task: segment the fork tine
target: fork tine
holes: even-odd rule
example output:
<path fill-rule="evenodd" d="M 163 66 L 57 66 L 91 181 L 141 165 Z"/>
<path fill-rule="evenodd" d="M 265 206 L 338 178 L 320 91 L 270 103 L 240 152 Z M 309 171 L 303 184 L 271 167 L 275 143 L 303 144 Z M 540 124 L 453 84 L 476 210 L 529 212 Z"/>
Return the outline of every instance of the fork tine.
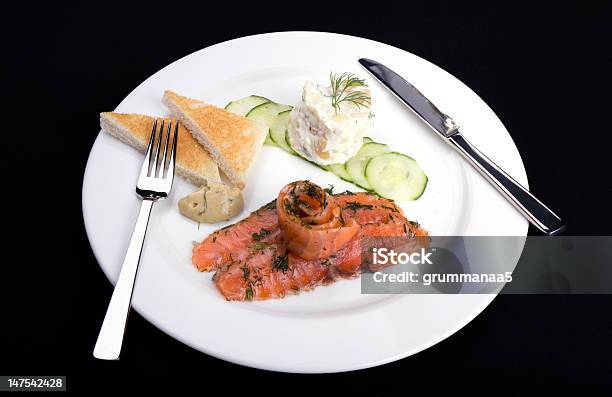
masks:
<path fill-rule="evenodd" d="M 158 163 L 155 176 L 160 178 L 164 178 L 165 174 L 166 164 L 166 160 L 168 149 L 169 138 L 171 133 L 172 125 L 172 121 L 170 120 L 168 124 L 167 133 L 166 131 L 165 139 L 161 161 L 161 162 Z"/>
<path fill-rule="evenodd" d="M 175 166 L 176 154 L 178 143 L 179 122 L 177 119 L 176 123 L 173 136 L 170 159 L 168 163 L 168 167 L 167 171 L 166 176 L 169 180 L 171 184 L 172 183 L 174 175 Z"/>
<path fill-rule="evenodd" d="M 149 174 L 150 177 L 156 177 L 157 169 L 158 169 L 159 155 L 162 144 L 163 133 L 164 133 L 165 120 L 162 119 L 161 125 L 159 131 L 155 152 L 155 156 L 152 160 L 151 168 Z"/>
<path fill-rule="evenodd" d="M 163 131 L 165 121 L 162 118 L 161 124 L 155 133 L 155 139 L 154 137 L 153 147 L 151 151 L 152 156 L 150 160 L 148 172 L 147 176 L 154 177 L 155 168 L 158 160 L 159 149 L 161 138 Z"/>
<path fill-rule="evenodd" d="M 153 146 L 155 139 L 156 132 L 158 119 L 155 119 L 153 125 L 149 142 L 147 148 L 146 152 L 146 156 L 143 162 L 143 165 L 141 169 L 140 178 L 141 179 L 147 176 L 149 172 L 151 161 L 151 154 L 153 150 Z"/>

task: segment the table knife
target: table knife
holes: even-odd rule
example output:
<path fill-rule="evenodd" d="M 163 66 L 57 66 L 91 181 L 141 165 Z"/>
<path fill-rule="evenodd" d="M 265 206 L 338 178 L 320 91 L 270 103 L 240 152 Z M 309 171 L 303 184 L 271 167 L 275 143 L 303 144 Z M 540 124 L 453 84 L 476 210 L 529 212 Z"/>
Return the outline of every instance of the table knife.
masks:
<path fill-rule="evenodd" d="M 410 108 L 468 161 L 478 171 L 532 224 L 546 235 L 554 235 L 560 233 L 565 227 L 564 223 L 556 214 L 475 147 L 466 139 L 453 119 L 441 111 L 416 88 L 394 71 L 380 63 L 362 57 L 359 62 L 365 69 Z"/>

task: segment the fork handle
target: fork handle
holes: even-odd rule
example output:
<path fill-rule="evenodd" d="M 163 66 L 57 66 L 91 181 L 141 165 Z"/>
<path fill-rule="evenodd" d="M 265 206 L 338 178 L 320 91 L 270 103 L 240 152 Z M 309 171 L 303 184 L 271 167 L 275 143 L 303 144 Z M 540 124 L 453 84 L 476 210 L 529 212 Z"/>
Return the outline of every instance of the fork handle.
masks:
<path fill-rule="evenodd" d="M 119 360 L 121 348 L 132 297 L 134 285 L 150 215 L 154 200 L 143 199 L 141 204 L 141 208 L 135 225 L 127 252 L 104 319 L 93 353 L 95 358 L 107 360 Z"/>

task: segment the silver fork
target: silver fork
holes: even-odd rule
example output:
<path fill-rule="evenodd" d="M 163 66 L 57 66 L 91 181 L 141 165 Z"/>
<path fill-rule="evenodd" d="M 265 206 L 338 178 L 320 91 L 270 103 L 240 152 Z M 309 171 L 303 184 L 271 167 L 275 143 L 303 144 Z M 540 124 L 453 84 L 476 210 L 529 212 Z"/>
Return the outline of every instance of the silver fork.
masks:
<path fill-rule="evenodd" d="M 135 191 L 142 199 L 141 207 L 119 277 L 107 310 L 93 353 L 95 358 L 109 360 L 115 360 L 119 359 L 126 324 L 131 302 L 134 285 L 152 206 L 154 202 L 165 199 L 171 191 L 174 176 L 175 162 L 179 123 L 176 122 L 172 140 L 169 147 L 169 140 L 172 130 L 172 121 L 168 122 L 166 135 L 164 132 L 164 123 L 162 119 L 158 134 L 158 120 L 155 119 L 145 157 Z M 160 150 L 162 153 L 161 162 L 159 158 Z M 170 156 L 167 162 L 168 151 Z"/>

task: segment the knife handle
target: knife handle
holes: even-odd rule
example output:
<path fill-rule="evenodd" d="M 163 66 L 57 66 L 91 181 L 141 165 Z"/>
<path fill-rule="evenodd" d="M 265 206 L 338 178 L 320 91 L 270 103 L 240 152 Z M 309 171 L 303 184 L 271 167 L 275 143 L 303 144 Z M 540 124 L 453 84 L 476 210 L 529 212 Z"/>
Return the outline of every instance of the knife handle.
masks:
<path fill-rule="evenodd" d="M 453 146 L 485 177 L 527 218 L 531 224 L 547 235 L 555 235 L 562 231 L 565 227 L 563 221 L 551 210 L 482 153 L 475 147 L 460 133 L 456 133 L 448 138 L 449 143 Z"/>

